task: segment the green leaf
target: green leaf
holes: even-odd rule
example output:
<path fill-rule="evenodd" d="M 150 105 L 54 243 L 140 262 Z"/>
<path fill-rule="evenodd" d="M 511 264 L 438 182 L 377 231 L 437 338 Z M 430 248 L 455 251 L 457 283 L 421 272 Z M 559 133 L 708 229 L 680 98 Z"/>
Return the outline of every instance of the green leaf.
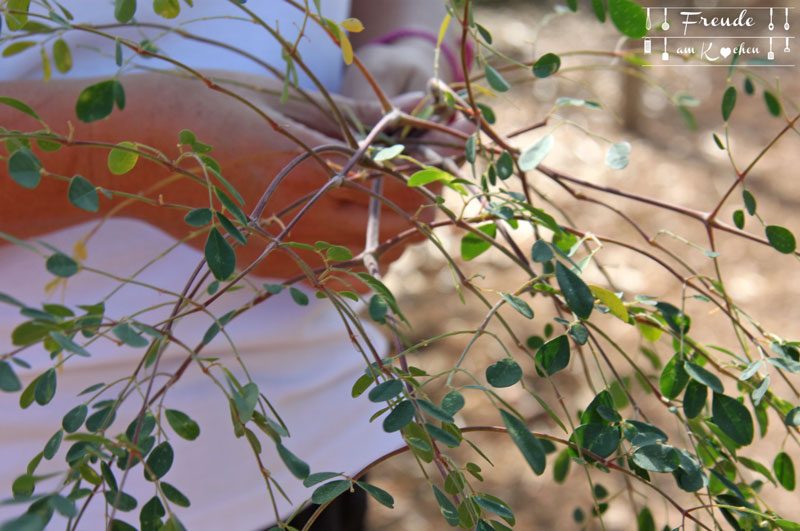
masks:
<path fill-rule="evenodd" d="M 63 39 L 59 38 L 53 43 L 52 52 L 55 65 L 57 70 L 61 73 L 66 73 L 71 70 L 73 63 L 69 46 Z"/>
<path fill-rule="evenodd" d="M 761 474 L 771 482 L 776 485 L 776 483 L 772 475 L 767 467 L 756 461 L 742 456 L 738 456 L 736 460 L 749 469 Z"/>
<path fill-rule="evenodd" d="M 723 96 L 722 103 L 722 108 L 721 106 L 723 120 L 727 122 L 728 121 L 735 106 L 737 97 L 737 91 L 733 86 L 729 86 L 726 90 Z"/>
<path fill-rule="evenodd" d="M 503 151 L 496 163 L 497 175 L 501 180 L 506 180 L 512 176 L 514 172 L 514 166 L 513 159 L 511 155 L 508 151 Z"/>
<path fill-rule="evenodd" d="M 505 293 L 501 293 L 501 295 L 506 302 L 510 305 L 522 315 L 528 319 L 533 319 L 534 315 L 533 311 L 527 303 L 522 299 L 518 297 L 511 294 Z"/>
<path fill-rule="evenodd" d="M 500 503 L 497 499 L 491 499 L 484 495 L 476 495 L 471 498 L 482 508 L 494 513 L 506 520 L 514 520 L 514 516 L 513 513 L 508 505 L 504 503 Z"/>
<path fill-rule="evenodd" d="M 630 143 L 626 141 L 623 142 L 615 143 L 609 149 L 606 154 L 605 161 L 606 165 L 615 170 L 623 170 L 629 163 L 629 158 L 632 148 Z"/>
<path fill-rule="evenodd" d="M 65 335 L 55 331 L 51 331 L 49 335 L 60 347 L 68 351 L 84 357 L 90 357 L 89 352 L 79 345 L 78 345 Z"/>
<path fill-rule="evenodd" d="M 112 333 L 121 341 L 127 345 L 137 348 L 145 347 L 149 345 L 149 340 L 135 331 L 131 326 L 126 323 L 119 323 L 112 328 Z"/>
<path fill-rule="evenodd" d="M 105 118 L 111 114 L 115 100 L 115 85 L 119 83 L 114 80 L 107 80 L 92 85 L 84 89 L 79 96 L 76 105 L 76 114 L 79 120 L 89 123 Z"/>
<path fill-rule="evenodd" d="M 351 260 L 353 257 L 352 253 L 347 247 L 336 245 L 332 245 L 326 249 L 326 256 L 328 260 L 333 261 L 344 261 Z"/>
<path fill-rule="evenodd" d="M 38 44 L 34 41 L 18 41 L 8 46 L 4 49 L 2 53 L 2 57 L 9 57 L 20 53 Z"/>
<path fill-rule="evenodd" d="M 740 230 L 744 228 L 745 222 L 744 214 L 742 210 L 736 210 L 733 214 L 733 221 L 736 227 Z"/>
<path fill-rule="evenodd" d="M 561 64 L 561 60 L 559 56 L 553 53 L 547 53 L 538 59 L 534 64 L 532 68 L 533 74 L 538 78 L 546 78 L 556 73 L 560 68 Z"/>
<path fill-rule="evenodd" d="M 441 407 L 451 415 L 454 415 L 464 407 L 465 403 L 463 395 L 456 390 L 451 390 L 442 400 Z"/>
<path fill-rule="evenodd" d="M 336 480 L 324 484 L 319 487 L 313 492 L 311 497 L 312 503 L 320 505 L 324 504 L 332 500 L 349 489 L 351 485 L 350 480 Z"/>
<path fill-rule="evenodd" d="M 429 423 L 425 423 L 425 429 L 430 435 L 430 436 L 448 446 L 454 448 L 459 446 L 461 441 L 460 439 L 451 433 L 443 429 Z M 415 424 L 408 424 L 411 426 Z"/>
<path fill-rule="evenodd" d="M 297 478 L 303 480 L 309 477 L 310 469 L 309 465 L 290 451 L 281 443 L 277 443 L 276 446 L 280 458 L 292 474 Z"/>
<path fill-rule="evenodd" d="M 112 424 L 116 416 L 114 408 L 110 406 L 108 406 L 97 411 L 89 416 L 86 421 L 86 429 L 91 432 L 95 432 L 106 429 L 108 427 Z"/>
<path fill-rule="evenodd" d="M 553 252 L 548 244 L 543 240 L 537 240 L 533 245 L 531 251 L 531 256 L 533 261 L 539 263 L 544 263 L 549 261 L 554 258 Z"/>
<path fill-rule="evenodd" d="M 76 274 L 79 268 L 78 264 L 70 257 L 62 253 L 56 253 L 49 257 L 46 262 L 46 269 L 51 273 L 59 277 L 66 278 Z"/>
<path fill-rule="evenodd" d="M 763 378 L 760 384 L 752 391 L 751 396 L 754 406 L 758 407 L 769 388 L 770 380 L 769 374 Z"/>
<path fill-rule="evenodd" d="M 91 212 L 97 212 L 99 208 L 99 197 L 96 188 L 85 178 L 79 175 L 76 175 L 71 179 L 68 191 L 68 198 L 71 203 L 78 208 Z"/>
<path fill-rule="evenodd" d="M 388 492 L 373 485 L 360 481 L 356 481 L 356 484 L 365 491 L 377 501 L 383 505 L 391 509 L 394 508 L 394 499 Z"/>
<path fill-rule="evenodd" d="M 669 399 L 673 399 L 677 397 L 689 381 L 689 376 L 684 367 L 684 363 L 679 355 L 677 354 L 671 358 L 662 371 L 659 381 L 659 387 L 663 395 Z"/>
<path fill-rule="evenodd" d="M 486 78 L 489 84 L 495 91 L 500 92 L 505 92 L 509 90 L 510 86 L 509 84 L 502 76 L 498 71 L 488 64 L 485 64 L 485 72 Z"/>
<path fill-rule="evenodd" d="M 652 513 L 648 507 L 644 507 L 637 516 L 637 531 L 655 531 L 655 522 Z"/>
<path fill-rule="evenodd" d="M 460 517 L 456 507 L 450 500 L 436 485 L 432 485 L 432 486 L 436 500 L 440 508 L 441 513 L 449 525 L 455 527 L 459 525 Z"/>
<path fill-rule="evenodd" d="M 161 528 L 161 518 L 166 515 L 166 511 L 161 501 L 158 496 L 154 496 L 142 506 L 139 517 L 142 531 L 154 531 Z"/>
<path fill-rule="evenodd" d="M 794 235 L 787 229 L 781 226 L 773 225 L 766 226 L 766 236 L 771 246 L 780 252 L 786 254 L 790 254 L 794 252 L 796 248 L 796 240 Z"/>
<path fill-rule="evenodd" d="M 15 392 L 21 389 L 22 387 L 21 383 L 8 362 L 0 360 L 0 390 L 7 392 Z"/>
<path fill-rule="evenodd" d="M 518 160 L 518 163 L 521 170 L 526 172 L 535 169 L 546 157 L 552 148 L 554 143 L 554 137 L 551 135 L 546 135 L 522 153 Z"/>
<path fill-rule="evenodd" d="M 569 451 L 565 449 L 558 455 L 553 465 L 553 469 L 554 481 L 557 483 L 563 483 L 568 473 L 570 465 L 571 459 Z"/>
<path fill-rule="evenodd" d="M 620 298 L 614 293 L 602 287 L 590 285 L 589 287 L 594 297 L 595 297 L 609 309 L 610 313 L 621 320 L 626 323 L 630 321 L 630 317 L 624 304 Z"/>
<path fill-rule="evenodd" d="M 684 369 L 689 376 L 694 380 L 708 387 L 716 393 L 723 393 L 724 389 L 722 383 L 717 376 L 697 364 L 688 362 L 684 364 Z"/>
<path fill-rule="evenodd" d="M 259 393 L 257 385 L 253 382 L 250 382 L 241 389 L 241 392 L 232 385 L 231 386 L 234 404 L 240 421 L 244 424 L 250 421 L 258 401 Z"/>
<path fill-rule="evenodd" d="M 132 170 L 138 161 L 139 155 L 136 151 L 128 151 L 137 149 L 136 144 L 126 141 L 116 145 L 128 149 L 112 149 L 109 153 L 107 161 L 107 165 L 110 172 L 115 175 L 122 175 Z"/>
<path fill-rule="evenodd" d="M 11 107 L 24 113 L 40 121 L 40 118 L 36 112 L 29 106 L 23 102 L 17 99 L 9 97 L 4 96 L 0 96 L 0 103 Z"/>
<path fill-rule="evenodd" d="M 292 287 L 289 288 L 290 295 L 294 302 L 301 306 L 307 306 L 309 303 L 309 299 L 307 295 L 299 289 Z"/>
<path fill-rule="evenodd" d="M 115 6 L 114 15 L 117 21 L 121 23 L 129 22 L 135 14 L 137 6 L 136 0 L 115 0 Z"/>
<path fill-rule="evenodd" d="M 744 87 L 745 93 L 749 95 L 753 95 L 755 91 L 755 88 L 751 78 L 750 77 L 746 77 L 744 81 Z"/>
<path fill-rule="evenodd" d="M 201 227 L 206 225 L 211 222 L 213 216 L 212 211 L 208 208 L 197 208 L 190 211 L 185 215 L 184 220 L 188 225 L 196 227 Z"/>
<path fill-rule="evenodd" d="M 155 13 L 167 19 L 172 19 L 178 16 L 180 12 L 180 5 L 178 0 L 153 0 L 153 9 Z"/>
<path fill-rule="evenodd" d="M 217 229 L 213 227 L 210 232 L 204 250 L 204 255 L 209 268 L 217 280 L 225 280 L 233 274 L 236 264 L 236 256 L 234 250 Z"/>
<path fill-rule="evenodd" d="M 80 404 L 69 411 L 62 419 L 62 428 L 68 433 L 72 433 L 78 430 L 82 425 L 88 414 L 88 407 L 84 404 Z"/>
<path fill-rule="evenodd" d="M 104 493 L 106 501 L 109 505 L 117 508 L 119 510 L 125 512 L 129 512 L 135 509 L 137 505 L 137 500 L 132 496 L 126 493 L 112 490 L 109 490 Z"/>
<path fill-rule="evenodd" d="M 707 398 L 708 388 L 703 384 L 693 379 L 687 385 L 683 400 L 683 406 L 684 412 L 687 418 L 691 419 L 700 414 L 705 406 Z"/>
<path fill-rule="evenodd" d="M 784 421 L 787 426 L 794 427 L 800 426 L 800 406 L 799 406 L 792 409 L 785 417 Z"/>
<path fill-rule="evenodd" d="M 376 386 L 369 392 L 368 397 L 370 401 L 377 403 L 383 402 L 395 397 L 403 392 L 403 383 L 399 380 L 393 379 L 381 383 Z"/>
<path fill-rule="evenodd" d="M 220 326 L 224 327 L 236 314 L 238 310 L 232 310 L 219 318 L 218 321 L 220 323 L 215 322 L 211 324 L 203 337 L 202 342 L 204 344 L 209 344 L 220 331 Z"/>
<path fill-rule="evenodd" d="M 617 450 L 620 440 L 620 429 L 616 426 L 591 423 L 582 425 L 577 427 L 572 438 L 576 444 L 585 449 L 602 458 L 605 458 L 611 455 Z"/>
<path fill-rule="evenodd" d="M 473 259 L 492 247 L 491 243 L 471 233 L 466 233 L 461 240 L 461 258 L 468 261 Z M 496 225 L 494 222 L 476 227 L 480 231 L 486 234 L 491 238 L 495 238 L 496 234 Z"/>
<path fill-rule="evenodd" d="M 218 187 L 214 186 L 214 190 L 215 194 L 222 204 L 239 222 L 242 226 L 247 226 L 248 222 L 248 217 L 234 201 Z"/>
<path fill-rule="evenodd" d="M 623 426 L 623 433 L 626 439 L 634 446 L 644 447 L 658 443 L 667 441 L 668 437 L 662 430 L 655 426 L 644 422 L 632 420 L 627 420 Z"/>
<path fill-rule="evenodd" d="M 357 276 L 373 290 L 382 296 L 389 306 L 394 314 L 398 316 L 407 323 L 407 321 L 400 310 L 399 306 L 396 299 L 390 290 L 389 290 L 384 283 L 367 273 L 356 273 Z"/>
<path fill-rule="evenodd" d="M 744 204 L 747 211 L 749 215 L 753 215 L 756 213 L 757 205 L 756 201 L 752 193 L 745 189 L 742 193 Z"/>
<path fill-rule="evenodd" d="M 247 245 L 247 240 L 237 227 L 225 216 L 217 211 L 216 216 L 219 223 L 228 234 L 235 240 L 242 245 Z"/>
<path fill-rule="evenodd" d="M 754 432 L 754 427 L 752 417 L 746 407 L 737 400 L 722 394 L 714 393 L 712 404 L 712 420 L 723 432 L 735 442 L 742 446 L 746 446 L 752 443 Z"/>
<path fill-rule="evenodd" d="M 642 38 L 647 34 L 647 30 L 646 26 L 647 16 L 644 9 L 638 4 L 631 0 L 608 0 L 608 12 L 613 23 L 621 33 L 632 39 L 638 39 Z"/>
<path fill-rule="evenodd" d="M 517 383 L 522 378 L 522 368 L 511 358 L 505 358 L 491 365 L 487 368 L 485 373 L 488 383 L 494 387 L 499 388 L 509 387 Z"/>
<path fill-rule="evenodd" d="M 200 435 L 200 429 L 198 424 L 186 414 L 180 411 L 172 409 L 167 409 L 165 413 L 167 421 L 174 431 L 181 437 L 187 440 L 194 440 Z"/>
<path fill-rule="evenodd" d="M 546 464 L 546 456 L 544 450 L 540 441 L 532 434 L 524 423 L 516 417 L 502 409 L 499 410 L 504 424 L 510 436 L 536 475 L 540 475 L 544 472 Z"/>
<path fill-rule="evenodd" d="M 37 403 L 38 404 L 43 406 L 49 403 L 55 395 L 57 383 L 57 377 L 55 369 L 51 368 L 46 371 L 38 378 L 34 391 L 34 398 Z"/>
<path fill-rule="evenodd" d="M 368 307 L 370 317 L 376 322 L 383 324 L 386 322 L 386 317 L 388 313 L 388 305 L 384 298 L 379 295 L 375 294 L 371 296 Z"/>
<path fill-rule="evenodd" d="M 37 187 L 41 179 L 40 170 L 42 166 L 38 158 L 28 149 L 24 147 L 15 151 L 8 159 L 8 169 L 9 175 L 16 183 L 25 188 L 29 189 L 33 189 Z"/>
<path fill-rule="evenodd" d="M 606 19 L 606 9 L 605 5 L 602 0 L 592 0 L 592 5 L 595 15 L 601 23 L 604 23 Z"/>
<path fill-rule="evenodd" d="M 467 140 L 465 146 L 465 155 L 466 159 L 470 164 L 474 164 L 476 159 L 477 144 L 476 135 L 471 135 Z"/>
<path fill-rule="evenodd" d="M 154 481 L 163 477 L 170 469 L 174 460 L 174 452 L 169 442 L 165 441 L 155 447 L 150 453 L 146 461 L 146 466 L 144 476 L 148 481 Z"/>
<path fill-rule="evenodd" d="M 3 531 L 41 531 L 45 529 L 46 523 L 42 514 L 36 513 L 26 513 L 11 520 L 6 521 L 0 529 Z"/>
<path fill-rule="evenodd" d="M 724 151 L 725 149 L 724 145 L 719 137 L 715 132 L 712 136 L 715 143 L 719 149 Z"/>
<path fill-rule="evenodd" d="M 387 416 L 383 422 L 383 430 L 390 433 L 402 429 L 413 420 L 416 410 L 413 403 L 408 400 L 402 400 Z"/>
<path fill-rule="evenodd" d="M 54 509 L 62 515 L 68 518 L 72 518 L 77 515 L 77 509 L 74 501 L 68 499 L 60 495 L 56 494 L 48 497 L 47 499 L 52 508 Z"/>
<path fill-rule="evenodd" d="M 795 489 L 796 483 L 795 471 L 792 459 L 786 452 L 782 451 L 775 456 L 773 466 L 773 470 L 778 481 L 786 490 L 792 491 Z"/>
<path fill-rule="evenodd" d="M 496 123 L 496 117 L 492 108 L 485 104 L 481 103 L 477 103 L 477 107 L 478 107 L 480 111 L 482 116 L 490 125 Z"/>
<path fill-rule="evenodd" d="M 634 463 L 639 467 L 645 470 L 662 473 L 672 472 L 678 469 L 680 462 L 680 458 L 678 453 L 675 448 L 667 445 L 657 444 L 639 447 L 634 453 L 632 457 Z"/>
<path fill-rule="evenodd" d="M 555 268 L 556 279 L 568 306 L 580 319 L 587 319 L 590 315 L 594 306 L 594 297 L 588 287 L 581 278 L 557 261 Z"/>
<path fill-rule="evenodd" d="M 551 375 L 567 367 L 570 360 L 570 352 L 569 341 L 566 335 L 561 335 L 542 345 L 538 350 L 535 356 L 537 364 L 537 371 L 541 376 L 545 375 L 540 371 L 539 366 L 543 369 L 546 374 Z"/>
<path fill-rule="evenodd" d="M 321 473 L 310 474 L 303 482 L 304 487 L 310 487 L 321 482 L 338 476 L 340 474 L 329 472 L 319 472 Z"/>
<path fill-rule="evenodd" d="M 170 501 L 181 507 L 190 507 L 190 500 L 181 492 L 176 488 L 170 484 L 166 482 L 162 481 L 160 485 L 165 497 Z"/>
<path fill-rule="evenodd" d="M 373 156 L 373 160 L 377 162 L 381 162 L 393 159 L 399 155 L 405 150 L 405 146 L 401 144 L 396 144 L 382 149 L 381 149 Z"/>
<path fill-rule="evenodd" d="M 692 131 L 697 131 L 697 123 L 693 113 L 686 105 L 678 104 L 677 108 L 688 129 Z"/>
<path fill-rule="evenodd" d="M 780 102 L 775 95 L 770 92 L 765 90 L 764 93 L 764 97 L 767 108 L 770 114 L 776 117 L 780 116 L 782 107 Z"/>
<path fill-rule="evenodd" d="M 595 396 L 591 402 L 583 412 L 580 417 L 581 424 L 588 424 L 592 423 L 597 424 L 607 424 L 608 422 L 603 416 L 598 413 L 598 409 L 604 407 L 612 409 L 614 408 L 614 404 L 613 395 L 607 390 L 602 390 Z"/>
<path fill-rule="evenodd" d="M 411 175 L 408 180 L 408 186 L 414 187 L 421 186 L 435 182 L 449 183 L 455 179 L 452 175 L 440 169 L 432 167 L 427 168 L 419 171 Z"/>

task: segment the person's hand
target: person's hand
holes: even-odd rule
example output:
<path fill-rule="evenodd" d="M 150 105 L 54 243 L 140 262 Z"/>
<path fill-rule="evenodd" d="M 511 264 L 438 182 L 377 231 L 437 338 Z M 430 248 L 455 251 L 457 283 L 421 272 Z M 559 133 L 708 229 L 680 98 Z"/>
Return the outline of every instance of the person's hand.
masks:
<path fill-rule="evenodd" d="M 429 79 L 435 76 L 434 66 L 435 50 L 431 42 L 415 37 L 401 39 L 387 44 L 368 44 L 361 47 L 356 52 L 357 56 L 367 70 L 376 80 L 387 96 L 391 97 L 406 93 L 425 90 Z M 356 99 L 375 99 L 371 88 L 357 68 L 350 66 L 345 71 L 340 90 L 343 95 Z M 448 81 L 452 75 L 446 61 L 440 60 L 440 70 L 438 74 Z"/>

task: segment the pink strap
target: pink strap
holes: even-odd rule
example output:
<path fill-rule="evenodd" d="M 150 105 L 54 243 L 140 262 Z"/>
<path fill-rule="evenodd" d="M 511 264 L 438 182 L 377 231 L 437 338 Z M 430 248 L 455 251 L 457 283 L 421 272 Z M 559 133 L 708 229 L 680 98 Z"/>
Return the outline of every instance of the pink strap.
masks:
<path fill-rule="evenodd" d="M 382 36 L 371 41 L 366 44 L 389 44 L 403 38 L 412 37 L 417 37 L 427 40 L 435 45 L 438 43 L 438 36 L 431 32 L 414 28 L 402 28 L 385 34 Z M 457 55 L 450 46 L 442 42 L 440 48 L 454 75 L 454 81 L 459 82 L 465 81 L 464 72 L 463 72 Z M 465 51 L 467 67 L 471 66 L 474 59 L 474 51 L 471 43 L 468 40 L 465 45 Z"/>

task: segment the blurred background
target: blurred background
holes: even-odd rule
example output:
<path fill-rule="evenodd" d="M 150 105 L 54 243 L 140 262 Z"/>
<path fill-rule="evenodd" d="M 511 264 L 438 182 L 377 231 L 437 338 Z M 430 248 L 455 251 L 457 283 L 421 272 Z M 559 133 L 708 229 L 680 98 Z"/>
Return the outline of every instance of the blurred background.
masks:
<path fill-rule="evenodd" d="M 578 52 L 638 50 L 643 42 L 624 40 L 609 21 L 602 25 L 594 16 L 589 2 L 580 1 L 578 14 L 546 1 L 484 1 L 476 3 L 475 20 L 491 32 L 496 49 L 519 62 L 530 62 L 550 51 L 562 56 L 560 75 L 538 80 L 525 69 L 503 71 L 513 88 L 504 94 L 481 99 L 496 111 L 498 131 L 506 134 L 542 121 L 560 96 L 597 101 L 603 108 L 561 107 L 551 115 L 546 125 L 513 139 L 522 150 L 551 132 L 556 141 L 544 164 L 589 183 L 628 191 L 702 211 L 711 211 L 736 178 L 727 154 L 714 144 L 713 132 L 726 142 L 720 108 L 729 68 L 679 66 L 640 68 L 611 55 L 587 55 Z M 601 529 L 599 519 L 591 515 L 593 503 L 586 472 L 573 464 L 564 484 L 553 482 L 551 453 L 544 476 L 535 476 L 506 434 L 469 434 L 469 438 L 485 452 L 493 466 L 465 445 L 446 452 L 462 464 L 470 460 L 480 465 L 485 482 L 475 486 L 508 502 L 515 511 L 518 529 Z M 789 340 L 798 339 L 800 285 L 796 259 L 760 244 L 716 231 L 721 272 L 733 299 L 767 330 Z M 408 336 L 414 343 L 456 330 L 475 330 L 489 311 L 467 292 L 465 304 L 459 300 L 451 273 L 432 245 L 422 244 L 411 248 L 390 270 L 387 280 L 413 327 Z M 799 110 L 790 99 L 800 94 L 798 67 L 748 68 L 755 94 L 746 95 L 741 71 L 732 80 L 740 95 L 728 131 L 736 166 L 743 169 L 787 124 L 786 118 L 768 113 L 763 94 L 765 88 L 781 98 L 787 114 L 793 118 Z M 377 467 L 369 479 L 395 496 L 395 511 L 371 503 L 368 527 L 373 530 L 435 530 L 448 528 L 414 457 L 405 453 Z M 758 212 L 767 224 L 780 224 L 800 235 L 799 197 L 798 130 L 790 130 L 757 164 L 745 182 L 758 201 Z M 624 211 L 653 239 L 682 258 L 701 275 L 714 275 L 713 261 L 701 251 L 710 247 L 703 225 L 694 219 L 623 198 L 578 187 L 574 188 Z M 646 294 L 681 306 L 682 284 L 654 262 L 623 247 L 606 244 L 594 255 L 614 282 L 613 287 L 594 264 L 583 274 L 587 282 L 622 292 L 625 301 Z M 565 210 L 559 222 L 633 244 L 677 265 L 662 252 L 652 247 L 619 216 L 604 206 L 577 200 L 542 173 L 530 173 L 541 207 L 554 214 L 545 199 Z M 653 491 L 640 484 L 627 484 L 623 476 L 592 470 L 591 479 L 608 491 L 603 522 L 606 530 L 636 529 L 636 515 L 646 504 L 655 516 L 656 528 L 681 526 L 681 516 Z M 574 349 L 571 364 L 553 378 L 572 414 L 585 407 L 604 385 L 597 363 L 588 350 L 579 356 Z M 595 320 L 614 336 L 634 360 L 655 382 L 662 366 L 673 354 L 670 342 L 646 343 L 635 329 L 605 315 Z M 494 249 L 463 266 L 465 274 L 482 274 L 475 282 L 484 290 L 512 291 L 528 280 Z M 693 318 L 693 337 L 703 343 L 738 349 L 729 322 L 708 303 L 689 299 L 685 311 Z M 691 444 L 669 412 L 636 382 L 629 364 L 609 349 L 610 362 L 631 383 L 630 391 L 648 417 L 660 426 L 671 426 L 670 443 L 684 448 Z M 408 358 L 410 363 L 433 373 L 451 368 L 471 336 L 467 334 L 433 342 Z M 501 311 L 522 337 L 544 336 L 548 323 L 560 334 L 563 328 L 552 320 L 552 305 L 541 297 L 526 299 L 538 315 L 529 322 L 505 306 Z M 516 385 L 499 393 L 528 418 L 532 430 L 565 436 L 530 395 Z M 479 392 L 466 390 L 467 406 L 456 418 L 459 425 L 502 425 L 498 412 Z M 495 341 L 484 335 L 471 350 L 464 365 L 483 383 L 485 368 L 505 356 Z M 771 412 L 770 433 L 740 453 L 770 465 L 786 434 L 778 418 Z M 767 483 L 762 492 L 775 511 L 797 519 L 796 497 Z M 535 377 L 531 362 L 518 351 L 512 353 L 523 367 L 526 384 L 552 405 L 557 400 L 546 380 Z M 609 145 L 626 140 L 633 146 L 628 167 L 614 171 L 603 162 Z M 677 488 L 670 474 L 654 474 L 654 481 L 687 507 L 698 505 L 698 500 Z M 461 233 L 442 228 L 436 232 L 452 256 L 458 257 Z M 721 209 L 720 220 L 730 224 L 733 211 L 744 208 L 739 188 Z M 705 6 L 792 6 L 782 2 L 693 2 Z M 693 5 L 687 2 L 642 3 L 653 8 L 653 26 L 664 18 L 656 7 Z M 778 59 L 794 65 L 798 56 L 793 45 L 787 53 L 781 39 Z M 527 254 L 534 239 L 521 229 L 512 233 Z M 763 226 L 748 215 L 745 229 L 763 237 Z M 433 466 L 425 466 L 430 479 L 441 486 L 441 476 Z M 509 338 L 494 323 L 488 327 L 511 346 Z M 653 64 L 660 63 L 661 44 L 655 39 Z M 506 63 L 484 52 L 484 56 L 499 70 Z M 773 386 L 780 396 L 790 396 L 776 377 Z M 624 418 L 636 418 L 630 405 L 620 410 Z M 734 380 L 725 380 L 726 392 L 736 394 Z M 681 103 L 694 118 L 682 115 L 675 103 Z M 579 508 L 586 519 L 578 524 L 573 516 Z M 799 465 L 797 448 L 786 446 Z M 641 346 L 657 354 L 655 359 L 643 354 Z M 747 482 L 760 477 L 745 470 Z M 611 378 L 607 365 L 601 365 L 606 378 Z M 756 14 L 762 24 L 767 10 Z"/>

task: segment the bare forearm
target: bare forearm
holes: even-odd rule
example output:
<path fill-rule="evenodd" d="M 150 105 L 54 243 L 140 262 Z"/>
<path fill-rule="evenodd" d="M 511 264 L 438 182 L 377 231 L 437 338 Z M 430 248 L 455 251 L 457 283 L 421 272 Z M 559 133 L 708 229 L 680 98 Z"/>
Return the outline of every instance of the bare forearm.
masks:
<path fill-rule="evenodd" d="M 351 15 L 362 21 L 365 27 L 363 32 L 351 36 L 353 43 L 357 47 L 392 31 L 402 28 L 415 28 L 437 33 L 446 12 L 444 0 L 353 0 Z"/>

